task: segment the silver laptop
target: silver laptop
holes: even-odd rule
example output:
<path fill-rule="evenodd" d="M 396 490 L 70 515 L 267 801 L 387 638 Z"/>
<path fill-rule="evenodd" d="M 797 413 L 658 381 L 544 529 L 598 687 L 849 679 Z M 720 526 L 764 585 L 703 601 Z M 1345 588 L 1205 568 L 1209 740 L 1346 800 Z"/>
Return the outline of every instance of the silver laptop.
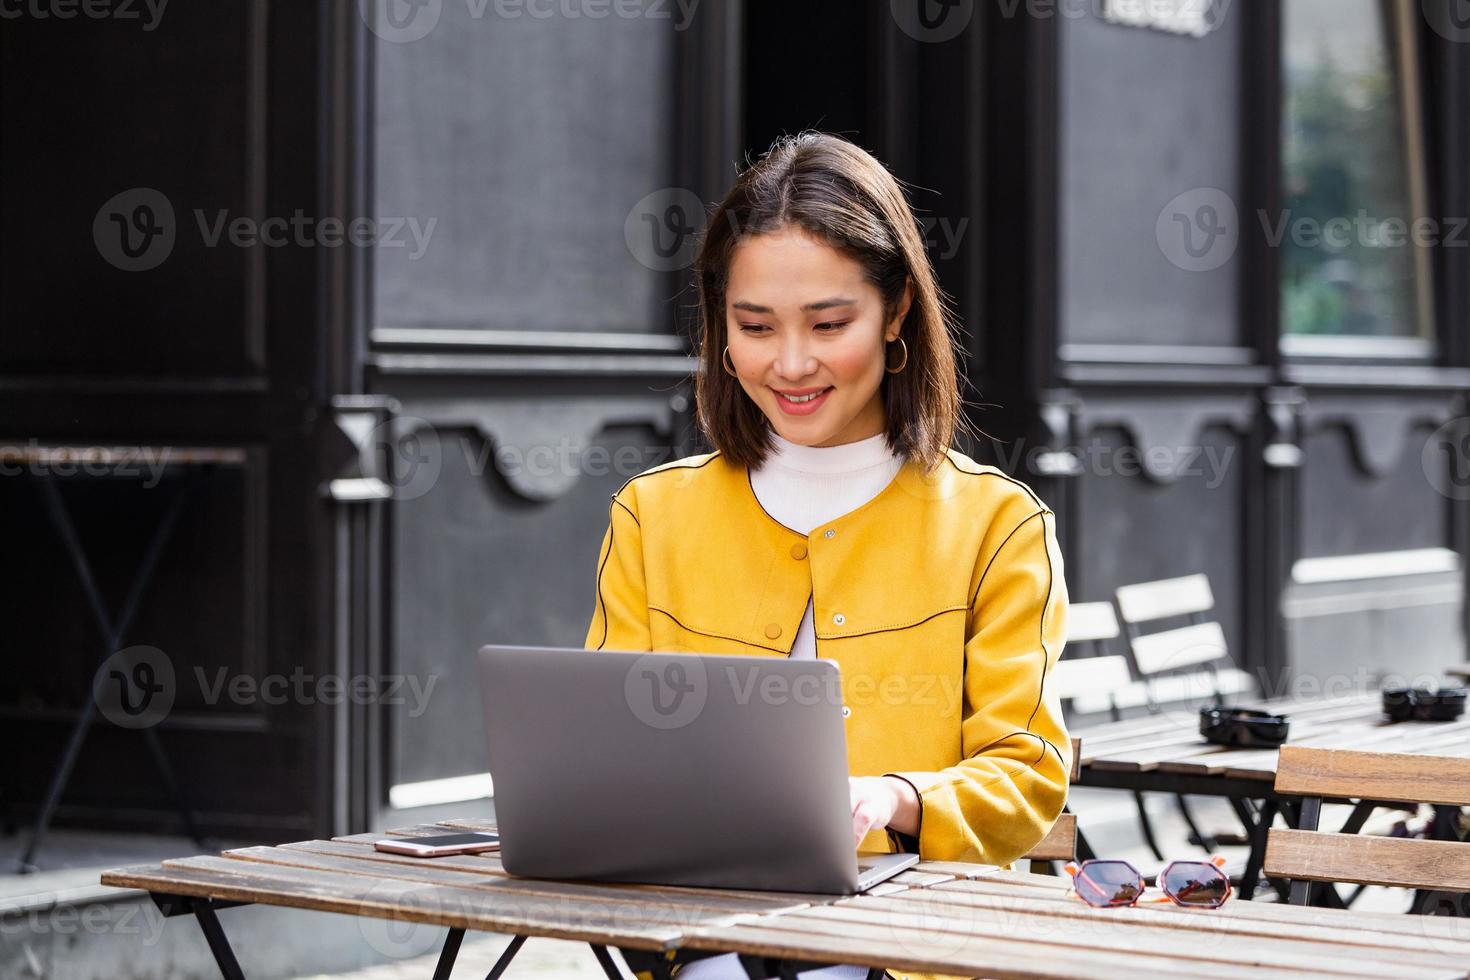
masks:
<path fill-rule="evenodd" d="M 858 893 L 918 862 L 917 854 L 854 854 L 839 671 L 834 662 L 769 657 L 617 652 L 491 645 L 478 654 L 501 858 L 508 873 L 524 876 L 842 894 Z"/>

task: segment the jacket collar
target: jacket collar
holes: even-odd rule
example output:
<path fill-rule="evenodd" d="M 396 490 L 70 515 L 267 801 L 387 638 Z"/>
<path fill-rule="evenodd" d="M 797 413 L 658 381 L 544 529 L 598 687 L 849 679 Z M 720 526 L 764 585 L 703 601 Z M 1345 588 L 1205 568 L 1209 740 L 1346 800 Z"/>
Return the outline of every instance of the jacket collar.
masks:
<path fill-rule="evenodd" d="M 649 566 L 649 604 L 696 632 L 731 639 L 779 654 L 789 650 L 809 598 L 814 600 L 814 629 L 821 640 L 906 628 L 948 610 L 965 607 L 972 554 L 960 569 L 949 554 L 964 538 L 943 525 L 929 502 L 955 495 L 961 485 L 955 467 L 945 462 L 926 476 L 916 461 L 907 458 L 893 480 L 870 501 L 803 534 L 782 524 L 763 509 L 752 488 L 748 469 L 720 458 L 698 472 L 680 472 L 679 478 L 712 477 L 705 491 L 684 497 L 689 523 L 674 522 L 665 545 L 672 560 Z M 779 637 L 768 637 L 769 626 L 781 626 Z M 681 478 L 674 486 L 692 488 Z"/>

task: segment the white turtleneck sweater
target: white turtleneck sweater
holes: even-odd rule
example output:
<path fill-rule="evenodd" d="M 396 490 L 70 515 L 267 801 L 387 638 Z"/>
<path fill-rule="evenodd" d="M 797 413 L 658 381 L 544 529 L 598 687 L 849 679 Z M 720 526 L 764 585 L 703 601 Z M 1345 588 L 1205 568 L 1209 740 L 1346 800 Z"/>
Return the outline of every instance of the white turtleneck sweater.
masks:
<path fill-rule="evenodd" d="M 772 431 L 772 450 L 759 467 L 750 470 L 750 483 L 761 506 L 773 519 L 799 533 L 808 534 L 820 525 L 855 510 L 879 494 L 900 471 L 904 458 L 889 451 L 884 434 L 833 447 L 810 447 L 791 442 Z M 725 954 L 687 964 L 679 973 L 681 980 L 736 980 L 747 976 L 735 954 Z M 796 658 L 816 658 L 813 603 L 810 598 L 789 656 Z M 868 975 L 865 967 L 842 965 L 800 972 L 802 980 L 860 980 Z"/>
<path fill-rule="evenodd" d="M 810 534 L 817 526 L 853 511 L 879 494 L 895 478 L 905 458 L 890 451 L 883 433 L 859 441 L 828 447 L 813 447 L 796 444 L 771 431 L 773 449 L 759 467 L 750 471 L 750 483 L 763 509 L 778 522 L 802 534 Z M 810 599 L 789 656 L 796 658 L 815 658 L 816 649 L 812 603 Z"/>

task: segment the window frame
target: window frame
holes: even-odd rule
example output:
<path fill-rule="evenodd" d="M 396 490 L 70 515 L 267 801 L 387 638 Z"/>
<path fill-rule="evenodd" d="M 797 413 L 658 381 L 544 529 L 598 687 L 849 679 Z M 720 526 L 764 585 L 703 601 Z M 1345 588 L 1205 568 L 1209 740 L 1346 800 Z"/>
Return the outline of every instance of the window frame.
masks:
<path fill-rule="evenodd" d="M 1279 357 L 1290 363 L 1345 362 L 1398 363 L 1431 365 L 1439 362 L 1445 347 L 1439 334 L 1435 300 L 1438 284 L 1431 245 L 1414 243 L 1412 237 L 1405 247 L 1412 249 L 1414 334 L 1386 336 L 1287 333 L 1280 311 L 1282 299 L 1281 254 L 1272 249 L 1273 289 L 1269 302 L 1278 308 L 1272 320 Z M 1422 78 L 1424 64 L 1414 0 L 1377 0 L 1391 33 L 1387 52 L 1393 64 L 1402 127 L 1399 134 L 1403 142 L 1409 225 L 1431 216 Z M 1276 144 L 1271 184 L 1278 189 L 1284 184 L 1284 151 L 1283 126 L 1285 89 L 1283 12 L 1278 6 L 1272 48 L 1276 81 L 1273 136 Z"/>

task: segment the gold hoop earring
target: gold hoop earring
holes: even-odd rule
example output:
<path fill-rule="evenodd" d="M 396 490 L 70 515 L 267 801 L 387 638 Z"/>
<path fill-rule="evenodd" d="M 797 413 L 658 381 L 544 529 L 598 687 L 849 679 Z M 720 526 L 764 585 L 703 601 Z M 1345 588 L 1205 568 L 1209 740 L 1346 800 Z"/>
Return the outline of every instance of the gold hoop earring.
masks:
<path fill-rule="evenodd" d="M 885 355 L 885 370 L 889 373 L 900 373 L 906 365 L 908 358 L 908 352 L 906 344 L 902 337 L 898 337 L 896 342 L 901 345 L 903 358 L 901 363 L 895 367 L 888 367 L 886 363 L 886 352 Z"/>
<path fill-rule="evenodd" d="M 729 349 L 727 344 L 722 353 L 722 365 L 727 373 L 733 377 L 738 377 L 737 373 L 733 368 L 733 364 L 728 360 Z"/>

